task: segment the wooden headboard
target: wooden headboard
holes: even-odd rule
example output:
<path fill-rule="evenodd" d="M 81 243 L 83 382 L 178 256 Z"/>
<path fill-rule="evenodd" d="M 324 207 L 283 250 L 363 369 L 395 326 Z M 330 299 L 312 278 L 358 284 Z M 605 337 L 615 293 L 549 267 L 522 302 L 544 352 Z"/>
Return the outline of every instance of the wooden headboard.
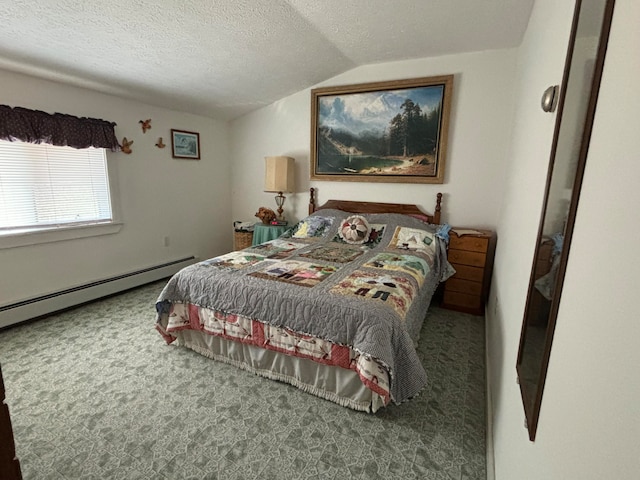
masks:
<path fill-rule="evenodd" d="M 329 200 L 321 206 L 316 206 L 315 192 L 313 187 L 310 191 L 309 214 L 322 209 L 336 209 L 352 213 L 392 213 L 409 214 L 427 216 L 429 223 L 440 224 L 442 193 L 438 193 L 433 215 L 424 213 L 416 204 L 403 204 L 370 202 L 362 202 L 342 200 Z"/>

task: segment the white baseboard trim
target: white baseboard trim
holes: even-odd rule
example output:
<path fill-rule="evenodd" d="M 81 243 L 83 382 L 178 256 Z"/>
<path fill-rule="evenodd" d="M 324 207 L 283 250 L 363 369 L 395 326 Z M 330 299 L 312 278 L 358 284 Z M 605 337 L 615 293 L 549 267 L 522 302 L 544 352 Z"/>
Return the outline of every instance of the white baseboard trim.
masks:
<path fill-rule="evenodd" d="M 495 480 L 495 458 L 493 436 L 493 410 L 491 390 L 491 373 L 489 358 L 489 327 L 485 324 L 485 354 L 486 408 L 486 480 Z M 488 316 L 486 311 L 485 314 L 485 322 L 487 322 Z"/>
<path fill-rule="evenodd" d="M 181 269 L 193 263 L 198 259 L 194 255 L 116 276 L 107 278 L 22 301 L 0 307 L 0 328 L 2 328 L 68 308 L 133 288 L 168 277 L 176 273 Z"/>

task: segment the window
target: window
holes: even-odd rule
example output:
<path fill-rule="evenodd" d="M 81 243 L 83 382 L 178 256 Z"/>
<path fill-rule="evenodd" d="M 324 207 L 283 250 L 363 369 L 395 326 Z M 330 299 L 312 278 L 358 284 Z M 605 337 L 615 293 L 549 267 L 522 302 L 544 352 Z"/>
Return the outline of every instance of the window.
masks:
<path fill-rule="evenodd" d="M 46 144 L 34 144 L 17 141 L 11 142 L 0 140 L 0 236 L 38 231 L 108 223 L 112 223 L 112 211 L 105 149 L 91 147 L 84 149 L 77 149 Z"/>

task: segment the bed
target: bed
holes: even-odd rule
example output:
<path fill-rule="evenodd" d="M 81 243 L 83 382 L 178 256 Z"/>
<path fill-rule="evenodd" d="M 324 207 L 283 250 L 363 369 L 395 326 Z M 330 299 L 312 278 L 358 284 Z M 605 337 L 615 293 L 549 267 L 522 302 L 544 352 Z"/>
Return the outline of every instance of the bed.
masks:
<path fill-rule="evenodd" d="M 437 285 L 454 273 L 446 258 L 447 225 L 440 225 L 441 194 L 438 194 L 434 215 L 426 215 L 415 205 L 330 200 L 320 207 L 316 206 L 314 192 L 311 188 L 309 215 L 275 240 L 200 262 L 183 269 L 168 281 L 156 303 L 156 328 L 168 344 L 186 347 L 212 359 L 225 362 L 268 378 L 286 382 L 314 395 L 360 411 L 373 412 L 391 403 L 400 404 L 417 395 L 427 382 L 426 374 L 415 350 L 423 321 Z"/>

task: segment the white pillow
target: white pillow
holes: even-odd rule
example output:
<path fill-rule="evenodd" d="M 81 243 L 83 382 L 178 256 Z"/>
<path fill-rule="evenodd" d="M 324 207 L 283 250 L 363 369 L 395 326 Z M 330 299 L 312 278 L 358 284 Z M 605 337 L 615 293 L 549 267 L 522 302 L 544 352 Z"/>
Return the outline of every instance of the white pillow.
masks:
<path fill-rule="evenodd" d="M 416 251 L 425 251 L 434 250 L 435 244 L 435 237 L 433 233 L 423 230 L 405 227 L 397 227 L 389 246 L 393 248 Z"/>

